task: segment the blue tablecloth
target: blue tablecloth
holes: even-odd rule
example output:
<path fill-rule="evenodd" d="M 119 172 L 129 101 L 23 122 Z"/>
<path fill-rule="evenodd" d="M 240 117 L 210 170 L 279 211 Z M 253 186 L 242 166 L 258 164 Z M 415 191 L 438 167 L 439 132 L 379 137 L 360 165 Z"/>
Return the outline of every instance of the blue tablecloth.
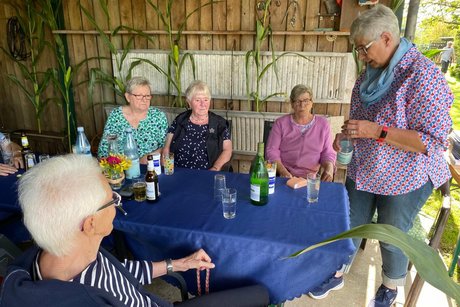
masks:
<path fill-rule="evenodd" d="M 7 176 L 0 176 L 0 232 L 6 236 L 12 241 L 16 243 L 22 242 L 30 239 L 30 235 L 21 221 L 22 215 L 17 199 L 17 181 L 18 179 L 17 174 L 23 173 L 22 169 L 18 173 Z"/>
<path fill-rule="evenodd" d="M 342 240 L 317 249 L 293 259 L 283 258 L 301 249 L 349 229 L 348 197 L 344 186 L 336 183 L 321 183 L 319 202 L 315 204 L 309 204 L 306 199 L 306 188 L 293 190 L 285 185 L 286 179 L 276 178 L 276 194 L 270 195 L 268 205 L 260 207 L 251 205 L 249 199 L 249 176 L 242 174 L 225 173 L 228 187 L 236 188 L 238 192 L 237 213 L 236 218 L 229 220 L 223 218 L 221 206 L 213 200 L 213 178 L 216 172 L 181 169 L 176 168 L 173 176 L 160 175 L 159 180 L 161 195 L 160 201 L 154 204 L 126 201 L 123 206 L 128 213 L 125 217 L 118 213 L 113 226 L 126 234 L 128 244 L 135 257 L 140 259 L 159 260 L 167 258 L 180 258 L 200 248 L 206 249 L 216 266 L 211 272 L 211 291 L 259 283 L 265 285 L 269 289 L 271 303 L 278 303 L 298 297 L 320 284 L 345 262 L 354 249 L 351 240 Z M 195 272 L 187 272 L 185 276 L 190 290 L 196 289 L 196 279 Z"/>

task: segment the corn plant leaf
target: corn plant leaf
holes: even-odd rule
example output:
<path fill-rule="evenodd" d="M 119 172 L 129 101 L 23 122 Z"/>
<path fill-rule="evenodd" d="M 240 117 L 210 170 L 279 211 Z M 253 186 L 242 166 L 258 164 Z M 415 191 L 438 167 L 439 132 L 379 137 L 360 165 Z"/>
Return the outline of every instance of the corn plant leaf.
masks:
<path fill-rule="evenodd" d="M 273 93 L 267 96 L 259 102 L 264 103 L 271 98 L 276 96 L 280 96 L 287 97 L 287 93 L 285 92 L 275 92 L 277 93 Z"/>
<path fill-rule="evenodd" d="M 97 30 L 105 45 L 109 48 L 111 53 L 115 54 L 117 50 L 113 44 L 112 43 L 108 35 L 106 35 L 104 31 L 100 28 L 98 24 L 87 9 L 82 5 L 80 1 L 79 0 L 79 5 L 81 9 L 86 17 L 90 22 L 95 29 Z"/>
<path fill-rule="evenodd" d="M 181 72 L 186 59 L 188 58 L 190 61 L 192 68 L 192 73 L 195 80 L 196 77 L 196 72 L 195 74 L 196 68 L 194 58 L 192 54 L 190 53 L 184 53 L 180 61 L 179 66 L 179 73 Z"/>
<path fill-rule="evenodd" d="M 127 72 L 126 80 L 130 80 L 132 76 L 132 73 L 133 69 L 142 63 L 142 61 L 138 60 L 134 61 L 130 64 L 130 65 L 128 69 L 128 74 Z"/>
<path fill-rule="evenodd" d="M 178 91 L 178 87 L 176 83 L 169 74 L 165 71 L 159 66 L 153 62 L 149 60 L 141 58 L 134 58 L 141 61 L 153 67 L 159 72 L 165 76 L 168 80 L 168 84 L 172 84 Z"/>
<path fill-rule="evenodd" d="M 311 250 L 342 239 L 351 238 L 360 238 L 375 239 L 395 246 L 401 249 L 415 266 L 419 275 L 423 279 L 449 296 L 460 302 L 460 285 L 457 284 L 449 277 L 444 264 L 438 253 L 424 242 L 411 237 L 407 234 L 393 226 L 384 224 L 367 224 L 359 226 L 330 238 L 304 249 L 298 251 L 287 257 L 290 258 L 296 257 Z"/>
<path fill-rule="evenodd" d="M 223 2 L 221 1 L 210 1 L 201 5 L 196 8 L 186 16 L 184 20 L 180 25 L 178 31 L 178 35 L 177 40 L 180 40 L 180 37 L 183 30 L 189 18 L 195 13 L 205 7 L 214 3 Z"/>
<path fill-rule="evenodd" d="M 155 11 L 157 15 L 160 19 L 164 27 L 167 28 L 168 26 L 168 22 L 166 20 L 164 15 L 158 7 L 157 5 L 153 4 L 154 3 L 150 0 L 147 0 L 147 2 Z"/>
<path fill-rule="evenodd" d="M 285 52 L 278 56 L 273 59 L 273 54 L 272 57 L 272 62 L 268 63 L 262 70 L 258 77 L 259 82 L 260 81 L 268 70 L 270 68 L 276 64 L 278 60 L 287 55 L 296 55 L 309 61 L 311 61 L 309 58 L 301 54 L 294 52 Z"/>

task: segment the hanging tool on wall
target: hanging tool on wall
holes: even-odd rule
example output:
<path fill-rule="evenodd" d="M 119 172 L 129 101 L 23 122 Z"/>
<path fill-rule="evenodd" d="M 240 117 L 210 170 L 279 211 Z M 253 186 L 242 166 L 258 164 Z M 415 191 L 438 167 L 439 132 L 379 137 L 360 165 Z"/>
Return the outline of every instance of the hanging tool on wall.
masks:
<path fill-rule="evenodd" d="M 14 16 L 8 19 L 7 26 L 7 38 L 8 48 L 11 56 L 15 59 L 19 61 L 25 60 L 31 54 L 26 51 L 26 36 L 19 22 L 18 18 Z"/>

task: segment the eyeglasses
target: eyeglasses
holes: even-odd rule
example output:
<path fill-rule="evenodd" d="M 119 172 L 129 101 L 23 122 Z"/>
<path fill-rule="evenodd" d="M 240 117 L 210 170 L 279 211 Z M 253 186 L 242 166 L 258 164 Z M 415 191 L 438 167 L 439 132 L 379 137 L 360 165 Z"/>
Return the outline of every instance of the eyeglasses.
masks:
<path fill-rule="evenodd" d="M 117 192 L 112 192 L 112 200 L 100 207 L 97 211 L 99 211 L 108 207 L 112 205 L 112 204 L 118 209 L 125 215 L 127 215 L 127 212 L 122 208 L 121 197 Z"/>
<path fill-rule="evenodd" d="M 299 105 L 301 104 L 308 103 L 312 101 L 310 98 L 306 98 L 301 100 L 298 99 L 294 101 L 294 103 Z"/>
<path fill-rule="evenodd" d="M 368 52 L 368 49 L 374 44 L 375 40 L 372 41 L 367 44 L 368 45 L 357 47 L 359 48 L 354 48 L 355 52 L 359 55 L 367 56 Z"/>
<path fill-rule="evenodd" d="M 129 93 L 137 99 L 140 100 L 146 99 L 149 100 L 152 98 L 152 95 L 140 95 L 131 93 Z"/>

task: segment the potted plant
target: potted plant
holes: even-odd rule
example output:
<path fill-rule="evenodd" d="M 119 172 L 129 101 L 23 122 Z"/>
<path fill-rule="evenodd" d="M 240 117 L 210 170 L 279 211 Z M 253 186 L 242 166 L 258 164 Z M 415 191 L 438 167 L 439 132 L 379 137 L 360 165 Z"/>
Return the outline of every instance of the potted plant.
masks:
<path fill-rule="evenodd" d="M 125 178 L 124 171 L 128 169 L 131 165 L 131 161 L 124 155 L 120 154 L 116 154 L 110 153 L 107 157 L 101 158 L 99 163 L 102 169 L 103 173 L 107 179 L 113 190 L 117 190 L 121 188 Z"/>

